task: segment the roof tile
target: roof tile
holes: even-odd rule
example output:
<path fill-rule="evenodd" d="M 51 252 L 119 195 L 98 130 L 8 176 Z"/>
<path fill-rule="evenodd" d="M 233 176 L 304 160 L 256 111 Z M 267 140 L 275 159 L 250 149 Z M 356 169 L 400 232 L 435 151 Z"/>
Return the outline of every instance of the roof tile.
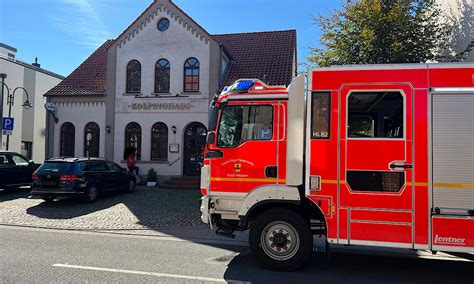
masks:
<path fill-rule="evenodd" d="M 108 40 L 103 44 L 78 67 L 68 76 L 61 82 L 46 93 L 45 96 L 64 95 L 105 95 L 106 89 L 107 50 L 114 42 L 114 40 Z"/>
<path fill-rule="evenodd" d="M 296 30 L 287 30 L 285 31 L 277 31 L 213 35 L 213 38 L 224 46 L 232 56 L 234 61 L 225 84 L 230 85 L 237 80 L 243 78 L 257 78 L 270 85 L 289 85 L 294 75 L 293 68 L 294 60 L 296 56 Z"/>
<path fill-rule="evenodd" d="M 224 46 L 232 58 L 233 62 L 224 85 L 230 85 L 237 80 L 243 78 L 254 78 L 259 79 L 270 85 L 286 85 L 290 84 L 297 66 L 293 66 L 296 55 L 296 30 L 287 30 L 285 31 L 279 31 L 244 33 L 212 35 L 213 39 Z M 114 40 L 108 40 L 100 47 L 59 84 L 47 92 L 44 96 L 92 95 L 105 95 L 106 91 L 106 86 L 107 50 L 114 42 Z"/>

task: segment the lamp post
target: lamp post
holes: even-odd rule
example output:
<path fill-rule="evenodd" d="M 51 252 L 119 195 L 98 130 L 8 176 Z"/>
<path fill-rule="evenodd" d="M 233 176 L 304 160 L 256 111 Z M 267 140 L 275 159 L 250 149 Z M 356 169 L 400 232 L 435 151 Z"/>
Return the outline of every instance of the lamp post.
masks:
<path fill-rule="evenodd" d="M 3 73 L 0 73 L 1 82 L 0 99 L 0 121 L 1 119 L 0 123 L 0 131 L 3 126 L 2 124 L 3 122 L 2 117 L 3 119 L 3 103 L 4 91 L 4 87 L 8 88 L 7 89 L 7 93 L 9 92 L 8 87 L 4 82 L 4 81 L 7 77 L 7 74 Z M 2 139 L 3 135 L 4 134 L 0 133 L 0 150 L 2 146 Z"/>
<path fill-rule="evenodd" d="M 7 105 L 9 106 L 8 113 L 8 117 L 11 118 L 11 112 L 12 107 L 14 104 L 14 98 L 16 91 L 21 90 L 26 94 L 26 100 L 22 105 L 25 109 L 29 109 L 33 106 L 30 102 L 29 100 L 29 96 L 27 90 L 23 87 L 16 87 L 10 95 L 10 90 L 7 84 L 4 83 L 4 79 L 6 76 L 6 74 L 3 74 L 2 78 L 2 82 L 0 82 L 2 86 L 2 92 L 0 104 L 0 109 L 2 110 L 0 113 L 0 117 L 3 117 L 3 91 L 4 87 L 6 87 L 7 93 Z M 6 149 L 8 152 L 9 148 L 9 136 L 11 135 L 7 135 L 6 144 Z"/>

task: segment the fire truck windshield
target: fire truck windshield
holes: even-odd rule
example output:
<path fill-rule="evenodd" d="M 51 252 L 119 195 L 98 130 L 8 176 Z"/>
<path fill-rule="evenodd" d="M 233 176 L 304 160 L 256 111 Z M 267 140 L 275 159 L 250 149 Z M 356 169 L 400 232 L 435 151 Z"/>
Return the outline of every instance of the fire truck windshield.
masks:
<path fill-rule="evenodd" d="M 221 119 L 219 124 L 217 146 L 220 147 L 236 147 L 245 142 L 251 140 L 271 140 L 273 137 L 273 107 L 269 105 L 250 106 L 227 106 L 222 110 Z"/>

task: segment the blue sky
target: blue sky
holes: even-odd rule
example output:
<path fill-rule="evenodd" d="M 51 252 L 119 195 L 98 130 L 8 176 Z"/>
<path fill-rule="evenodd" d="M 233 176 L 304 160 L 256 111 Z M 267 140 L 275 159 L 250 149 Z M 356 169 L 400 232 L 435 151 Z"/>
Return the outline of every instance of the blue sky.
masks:
<path fill-rule="evenodd" d="M 137 17 L 146 9 L 153 0 L 0 0 L 0 41 L 18 49 L 17 59 L 32 63 L 37 56 L 43 68 L 66 76 L 78 66 L 99 46 L 107 39 L 114 39 Z M 312 16 L 319 14 L 326 14 L 339 7 L 339 0 L 173 0 L 176 4 L 211 34 L 293 29 L 297 29 L 299 62 L 305 62 L 310 47 L 318 45 L 320 33 L 319 28 L 313 24 Z"/>

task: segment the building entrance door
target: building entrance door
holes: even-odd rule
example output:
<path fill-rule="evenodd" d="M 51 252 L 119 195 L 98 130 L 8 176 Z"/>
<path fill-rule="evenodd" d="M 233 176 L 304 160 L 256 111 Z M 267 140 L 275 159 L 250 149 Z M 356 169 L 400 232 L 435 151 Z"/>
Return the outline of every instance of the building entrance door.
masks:
<path fill-rule="evenodd" d="M 205 126 L 200 123 L 195 123 L 190 124 L 186 128 L 184 134 L 184 145 L 183 168 L 183 174 L 186 176 L 199 176 L 201 171 L 201 167 L 203 164 L 203 155 L 204 149 L 206 142 L 206 138 L 207 130 Z"/>

